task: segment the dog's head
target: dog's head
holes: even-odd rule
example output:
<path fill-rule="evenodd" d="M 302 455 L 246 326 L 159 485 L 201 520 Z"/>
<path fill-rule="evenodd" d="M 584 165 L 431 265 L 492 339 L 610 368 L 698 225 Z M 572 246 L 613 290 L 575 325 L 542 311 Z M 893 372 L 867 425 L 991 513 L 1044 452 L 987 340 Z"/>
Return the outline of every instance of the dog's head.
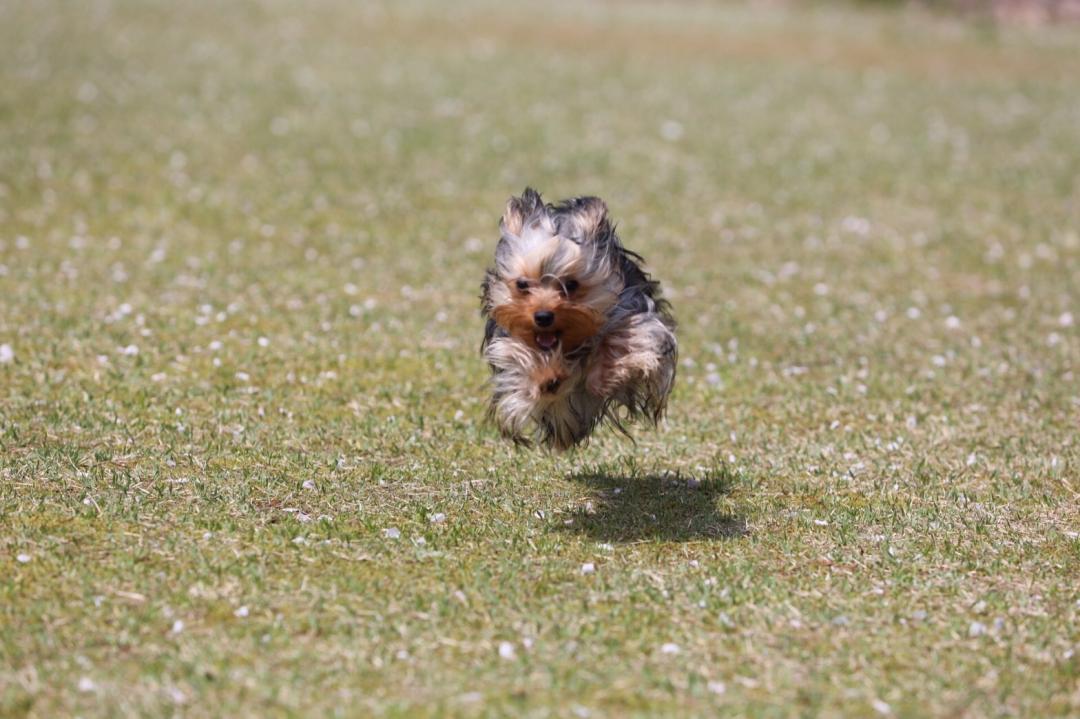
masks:
<path fill-rule="evenodd" d="M 501 237 L 496 247 L 494 268 L 489 271 L 484 283 L 484 312 L 508 333 L 544 354 L 558 350 L 570 354 L 599 331 L 623 288 L 623 280 L 619 268 L 619 246 L 603 200 L 593 197 L 575 198 L 556 205 L 545 205 L 535 190 L 527 188 L 520 197 L 511 198 L 500 223 Z"/>

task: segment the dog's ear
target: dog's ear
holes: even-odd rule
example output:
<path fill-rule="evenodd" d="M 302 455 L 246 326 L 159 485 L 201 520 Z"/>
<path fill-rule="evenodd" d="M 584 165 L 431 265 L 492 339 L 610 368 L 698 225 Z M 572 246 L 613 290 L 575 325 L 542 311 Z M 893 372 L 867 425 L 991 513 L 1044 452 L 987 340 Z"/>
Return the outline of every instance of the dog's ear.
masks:
<path fill-rule="evenodd" d="M 597 197 L 579 197 L 568 200 L 560 207 L 564 212 L 563 217 L 564 221 L 560 225 L 560 233 L 580 243 L 603 238 L 609 235 L 612 229 L 607 214 L 607 207 L 604 201 Z"/>
<path fill-rule="evenodd" d="M 500 228 L 504 234 L 509 234 L 520 237 L 526 222 L 544 206 L 539 192 L 527 186 L 520 197 L 513 197 L 508 201 L 502 218 L 500 222 Z"/>

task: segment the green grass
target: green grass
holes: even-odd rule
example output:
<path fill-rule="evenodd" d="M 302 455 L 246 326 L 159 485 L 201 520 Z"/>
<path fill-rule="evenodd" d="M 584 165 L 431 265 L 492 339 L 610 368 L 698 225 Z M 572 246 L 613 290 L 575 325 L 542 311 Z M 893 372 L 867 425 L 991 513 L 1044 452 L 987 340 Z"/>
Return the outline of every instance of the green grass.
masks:
<path fill-rule="evenodd" d="M 492 3 L 0 2 L 0 341 L 14 356 L 0 368 L 0 715 L 692 716 L 728 715 L 1075 716 L 1080 709 L 1080 117 L 1080 31 L 998 29 L 894 10 L 749 8 L 705 3 L 561 3 L 545 9 Z M 586 192 L 606 197 L 627 242 L 665 283 L 680 322 L 681 372 L 665 426 L 630 443 L 609 432 L 565 457 L 512 449 L 486 423 L 477 293 L 504 201 L 529 183 L 553 199 Z"/>

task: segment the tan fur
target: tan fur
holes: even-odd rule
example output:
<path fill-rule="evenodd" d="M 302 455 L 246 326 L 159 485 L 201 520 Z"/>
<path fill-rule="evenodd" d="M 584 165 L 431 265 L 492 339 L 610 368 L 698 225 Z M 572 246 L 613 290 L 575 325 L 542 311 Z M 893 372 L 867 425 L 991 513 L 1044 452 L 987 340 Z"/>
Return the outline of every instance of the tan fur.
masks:
<path fill-rule="evenodd" d="M 569 378 L 571 370 L 560 362 L 558 364 L 552 363 L 538 366 L 532 370 L 530 374 L 532 383 L 538 388 L 542 394 L 551 395 L 556 394 L 561 385 Z"/>
<path fill-rule="evenodd" d="M 673 378 L 674 368 L 665 368 L 665 357 L 658 352 L 666 337 L 671 335 L 671 331 L 660 321 L 647 315 L 638 315 L 631 318 L 627 325 L 607 335 L 594 353 L 594 358 L 586 372 L 586 387 L 590 393 L 605 398 L 615 396 L 625 386 L 636 382 L 647 381 L 655 382 L 662 395 L 667 395 L 667 386 Z"/>
<path fill-rule="evenodd" d="M 511 274 L 517 277 L 540 278 L 549 272 L 551 268 L 544 268 L 559 249 L 567 256 L 562 261 L 557 269 L 559 274 L 573 274 L 581 272 L 581 251 L 577 246 L 553 236 L 537 239 L 530 243 L 524 243 L 520 254 L 515 256 L 511 270 Z"/>
<path fill-rule="evenodd" d="M 511 198 L 506 205 L 500 225 L 504 231 L 514 235 L 520 235 L 526 218 L 520 207 L 519 202 L 517 198 Z"/>

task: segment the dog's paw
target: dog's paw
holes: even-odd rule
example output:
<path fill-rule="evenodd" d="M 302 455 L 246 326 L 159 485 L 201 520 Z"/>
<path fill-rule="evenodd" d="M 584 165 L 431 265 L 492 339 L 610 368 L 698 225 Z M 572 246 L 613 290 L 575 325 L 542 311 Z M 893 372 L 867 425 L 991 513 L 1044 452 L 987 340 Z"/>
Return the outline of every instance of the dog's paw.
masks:
<path fill-rule="evenodd" d="M 548 364 L 538 367 L 532 372 L 531 376 L 537 397 L 552 397 L 556 395 L 569 376 L 568 370 L 561 366 Z"/>

